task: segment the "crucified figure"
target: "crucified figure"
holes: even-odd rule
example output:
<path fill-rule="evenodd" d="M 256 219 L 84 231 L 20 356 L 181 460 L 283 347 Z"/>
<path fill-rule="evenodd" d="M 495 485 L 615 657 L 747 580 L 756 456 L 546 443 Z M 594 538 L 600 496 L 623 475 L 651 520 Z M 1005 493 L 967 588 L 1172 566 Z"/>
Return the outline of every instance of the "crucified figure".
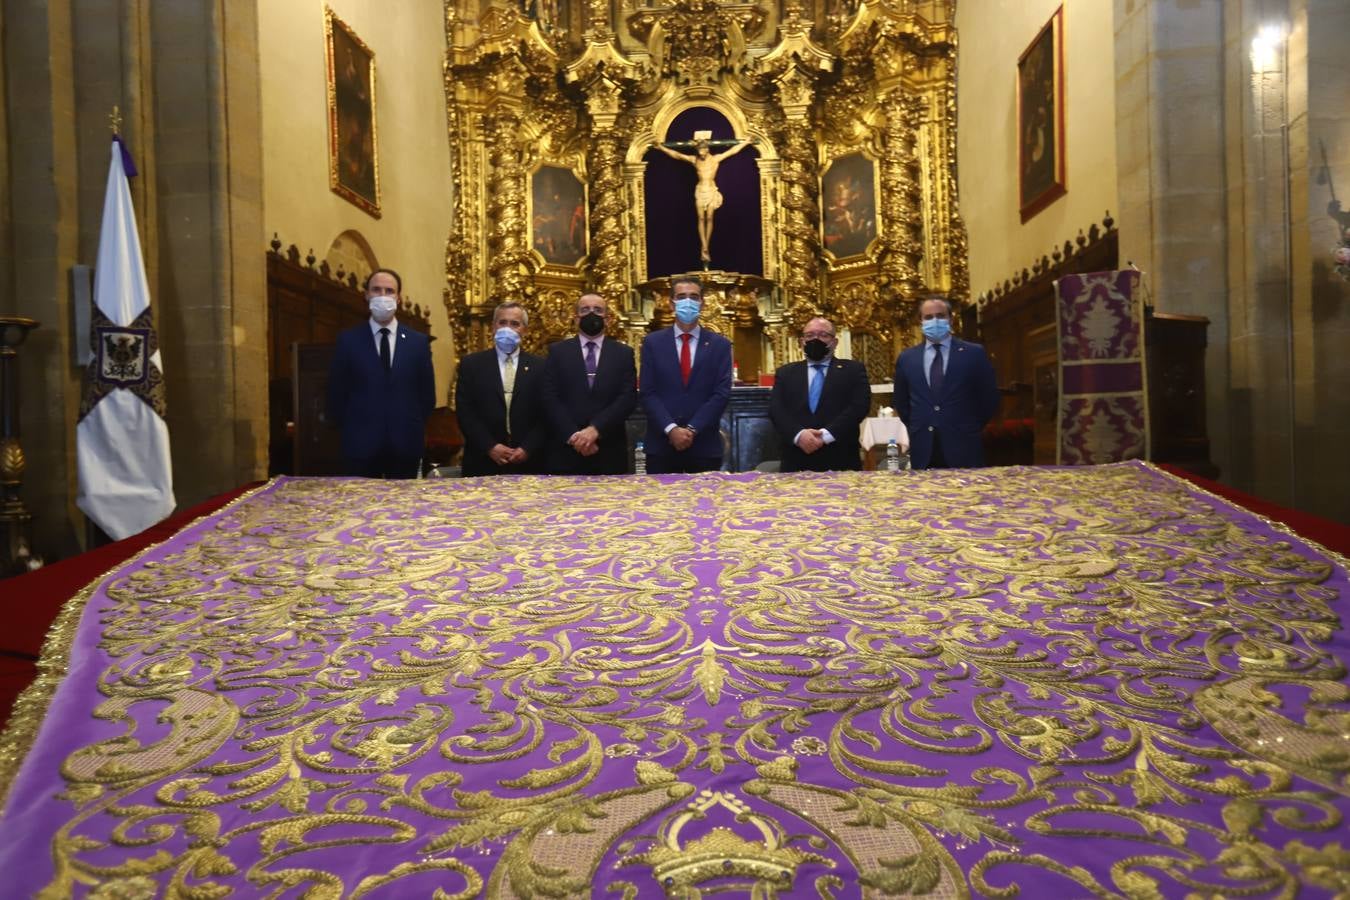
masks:
<path fill-rule="evenodd" d="M 693 144 L 686 142 L 674 144 L 654 144 L 657 148 L 670 157 L 694 165 L 698 179 L 694 193 L 701 250 L 701 260 L 706 265 L 710 260 L 709 249 L 715 211 L 723 204 L 723 198 L 716 184 L 716 175 L 721 161 L 739 152 L 752 143 L 748 140 L 726 142 L 718 141 L 719 146 L 730 144 L 729 149 L 717 154 L 710 153 L 711 142 L 705 138 Z M 685 147 L 694 146 L 696 155 L 691 155 L 675 151 L 672 147 Z"/>

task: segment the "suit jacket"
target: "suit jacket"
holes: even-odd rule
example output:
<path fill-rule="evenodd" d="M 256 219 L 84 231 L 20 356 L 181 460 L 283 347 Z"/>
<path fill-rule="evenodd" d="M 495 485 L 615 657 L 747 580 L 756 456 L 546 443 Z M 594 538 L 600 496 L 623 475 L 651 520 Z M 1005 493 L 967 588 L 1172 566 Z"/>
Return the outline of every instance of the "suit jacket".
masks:
<path fill-rule="evenodd" d="M 542 392 L 543 405 L 550 424 L 547 455 L 547 471 L 553 474 L 622 474 L 628 469 L 626 419 L 637 404 L 635 358 L 632 348 L 607 336 L 601 347 L 594 384 L 589 386 L 581 343 L 573 336 L 550 346 L 545 364 Z M 584 458 L 566 443 L 576 431 L 592 425 L 599 431 L 599 453 Z"/>
<path fill-rule="evenodd" d="M 421 459 L 424 453 L 426 419 L 435 406 L 435 381 L 429 337 L 400 324 L 390 332 L 391 341 L 397 341 L 390 372 L 385 372 L 368 322 L 339 333 L 330 368 L 328 387 L 328 418 L 341 429 L 343 455 L 349 461 L 371 459 L 387 451 L 410 461 Z"/>
<path fill-rule="evenodd" d="M 924 344 L 908 348 L 897 357 L 894 379 L 893 406 L 908 428 L 911 444 L 911 459 L 914 468 L 926 468 L 931 460 L 934 433 L 940 435 L 945 459 L 952 467 L 974 467 L 983 465 L 982 429 L 998 409 L 1000 399 L 994 370 L 983 346 L 953 337 L 940 396 L 935 396 L 929 386 L 924 365 Z"/>
<path fill-rule="evenodd" d="M 486 475 L 542 472 L 548 431 L 547 423 L 543 418 L 541 390 L 545 363 L 544 358 L 517 350 L 516 370 L 509 423 L 497 351 L 493 348 L 467 355 L 460 361 L 456 383 L 456 407 L 458 422 L 465 439 L 461 472 L 466 477 Z M 524 448 L 529 458 L 521 465 L 499 466 L 487 454 L 498 443 L 511 447 Z"/>
<path fill-rule="evenodd" d="M 864 364 L 853 360 L 834 358 L 829 362 L 816 411 L 812 413 L 809 408 L 809 362 L 800 361 L 787 364 L 777 369 L 770 399 L 770 417 L 781 439 L 781 472 L 810 471 L 859 470 L 861 466 L 859 438 L 861 423 L 869 411 L 871 400 L 869 379 Z M 826 428 L 835 440 L 812 454 L 805 453 L 792 441 L 800 431 L 809 428 Z"/>
<path fill-rule="evenodd" d="M 691 456 L 720 458 L 723 451 L 720 430 L 721 418 L 730 398 L 732 382 L 732 348 L 729 340 L 704 328 L 700 333 L 688 384 L 682 381 L 677 347 L 676 327 L 649 333 L 642 343 L 640 393 L 647 421 L 645 449 L 648 456 L 673 456 L 676 452 L 669 442 L 666 431 L 670 424 L 692 427 L 696 433 L 693 443 L 685 452 Z"/>

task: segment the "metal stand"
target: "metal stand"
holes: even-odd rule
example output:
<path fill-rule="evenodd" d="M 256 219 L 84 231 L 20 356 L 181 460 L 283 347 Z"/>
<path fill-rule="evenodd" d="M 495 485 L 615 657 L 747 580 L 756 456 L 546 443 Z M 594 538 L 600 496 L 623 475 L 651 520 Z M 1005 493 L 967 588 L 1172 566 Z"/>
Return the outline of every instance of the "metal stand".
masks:
<path fill-rule="evenodd" d="M 18 349 L 26 339 L 28 332 L 40 326 L 38 321 L 24 317 L 0 316 L 0 577 L 17 574 L 41 567 L 43 561 L 31 552 L 31 517 L 18 496 L 26 463 L 20 442 Z"/>

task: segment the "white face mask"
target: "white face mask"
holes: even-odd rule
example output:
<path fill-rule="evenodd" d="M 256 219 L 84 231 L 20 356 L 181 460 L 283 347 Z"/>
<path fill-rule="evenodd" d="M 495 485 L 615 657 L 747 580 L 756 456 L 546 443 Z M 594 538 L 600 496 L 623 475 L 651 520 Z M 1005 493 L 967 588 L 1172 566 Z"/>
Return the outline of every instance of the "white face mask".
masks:
<path fill-rule="evenodd" d="M 373 318 L 381 324 L 385 324 L 392 320 L 397 308 L 397 301 L 391 296 L 377 296 L 368 298 L 369 307 Z"/>

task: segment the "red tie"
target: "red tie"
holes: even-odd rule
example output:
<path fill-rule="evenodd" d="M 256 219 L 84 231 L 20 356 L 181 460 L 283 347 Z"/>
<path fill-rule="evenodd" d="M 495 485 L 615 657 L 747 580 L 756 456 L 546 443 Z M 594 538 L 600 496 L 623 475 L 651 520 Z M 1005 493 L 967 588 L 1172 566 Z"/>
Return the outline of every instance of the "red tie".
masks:
<path fill-rule="evenodd" d="M 681 347 L 680 356 L 680 361 L 681 375 L 683 384 L 687 385 L 689 381 L 691 370 L 691 358 L 690 343 L 692 335 L 688 333 L 682 333 L 681 336 L 683 342 Z"/>

